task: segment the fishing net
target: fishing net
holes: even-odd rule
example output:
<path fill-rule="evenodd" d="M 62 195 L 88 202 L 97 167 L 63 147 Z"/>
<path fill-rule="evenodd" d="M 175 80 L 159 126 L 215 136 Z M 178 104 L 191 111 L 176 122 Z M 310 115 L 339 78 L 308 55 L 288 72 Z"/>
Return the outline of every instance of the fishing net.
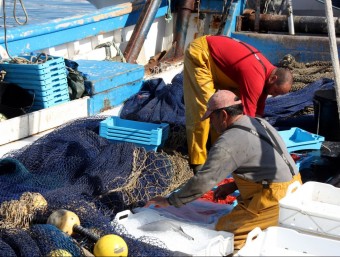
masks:
<path fill-rule="evenodd" d="M 306 63 L 301 62 L 297 62 L 293 56 L 288 54 L 282 58 L 279 63 L 279 66 L 287 68 L 291 70 L 293 74 L 294 82 L 292 87 L 292 91 L 296 91 L 301 89 L 310 83 L 326 78 L 330 79 L 334 79 L 334 74 L 332 64 L 332 62 L 326 61 L 317 61 Z"/>
<path fill-rule="evenodd" d="M 73 256 L 81 256 L 81 249 L 76 245 L 78 244 L 73 243 L 72 239 L 56 227 L 54 225 L 46 224 L 36 224 L 32 225 L 29 231 L 31 236 L 37 244 L 41 252 L 42 256 L 48 256 L 51 252 L 62 249 L 62 250 L 66 251 Z"/>
<path fill-rule="evenodd" d="M 128 242 L 129 252 L 136 256 L 169 256 L 173 255 L 162 242 L 154 238 L 135 238 L 130 235 L 119 225 L 111 222 L 117 213 L 124 210 L 144 206 L 147 200 L 157 195 L 165 195 L 179 186 L 192 176 L 186 157 L 177 152 L 170 154 L 160 150 L 156 152 L 137 147 L 131 143 L 114 143 L 98 135 L 99 123 L 107 117 L 100 116 L 75 120 L 57 129 L 24 148 L 8 153 L 0 162 L 0 183 L 3 189 L 0 194 L 2 226 L 0 226 L 1 231 L 7 231 L 10 223 L 16 229 L 31 239 L 35 244 L 20 240 L 17 242 L 28 256 L 41 255 L 45 256 L 49 252 L 67 243 L 65 238 L 58 236 L 53 226 L 31 226 L 39 222 L 44 224 L 53 211 L 60 209 L 66 209 L 77 214 L 83 227 L 100 236 L 107 234 L 115 234 L 120 235 Z M 81 247 L 91 250 L 95 243 L 83 235 L 76 235 L 77 241 Z M 46 203 L 41 199 L 29 201 L 28 192 L 39 194 L 45 199 Z M 62 248 L 72 253 L 79 257 L 79 249 L 70 247 Z M 41 243 L 37 241 L 40 235 L 46 235 L 47 242 Z M 3 233 L 1 237 L 9 246 L 8 240 L 11 236 Z M 29 227 L 36 230 L 27 233 Z"/>
<path fill-rule="evenodd" d="M 314 113 L 313 100 L 315 91 L 320 89 L 333 88 L 334 86 L 334 81 L 326 78 L 315 81 L 305 86 L 301 89 L 287 94 L 275 97 L 268 98 L 266 101 L 264 116 L 272 125 L 275 125 L 278 121 L 293 117 L 309 114 L 303 111 L 310 109 L 309 115 Z"/>
<path fill-rule="evenodd" d="M 147 122 L 163 122 L 168 123 L 170 128 L 169 138 L 164 146 L 164 151 L 170 152 L 175 151 L 179 152 L 183 154 L 187 154 L 187 144 L 185 126 L 185 110 L 183 94 L 183 73 L 179 73 L 172 79 L 171 83 L 166 84 L 163 79 L 151 79 L 144 82 L 139 92 L 131 97 L 125 102 L 119 117 L 126 119 Z"/>
<path fill-rule="evenodd" d="M 13 249 L 4 241 L 1 238 L 0 241 L 0 256 L 15 257 L 17 256 Z"/>
<path fill-rule="evenodd" d="M 148 80 L 144 82 L 139 92 L 130 98 L 125 102 L 120 115 L 121 118 L 148 122 L 162 122 L 179 125 L 185 125 L 185 109 L 183 95 L 183 74 L 179 72 L 172 80 L 170 84 L 166 84 L 162 78 Z"/>
<path fill-rule="evenodd" d="M 9 229 L 5 230 L 1 230 L 0 232 L 1 238 L 4 242 L 10 246 L 17 256 L 26 257 L 41 257 L 43 256 L 38 246 L 36 241 L 33 239 L 29 233 L 29 231 L 20 229 Z M 8 255 L 3 255 L 6 256 Z"/>
<path fill-rule="evenodd" d="M 293 56 L 288 54 L 279 61 L 278 66 L 290 69 L 293 75 L 293 85 L 290 93 L 272 98 L 267 98 L 266 103 L 264 117 L 274 126 L 279 130 L 288 129 L 291 127 L 299 127 L 313 133 L 315 131 L 314 108 L 313 103 L 314 93 L 320 89 L 329 89 L 334 88 L 334 74 L 331 62 L 323 61 L 316 61 L 307 63 L 297 62 Z"/>

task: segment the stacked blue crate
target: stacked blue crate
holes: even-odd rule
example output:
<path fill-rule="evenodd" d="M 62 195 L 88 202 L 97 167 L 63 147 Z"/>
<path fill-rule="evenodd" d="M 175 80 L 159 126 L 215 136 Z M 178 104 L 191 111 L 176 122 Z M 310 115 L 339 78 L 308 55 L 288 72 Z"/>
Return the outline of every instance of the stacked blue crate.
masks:
<path fill-rule="evenodd" d="M 34 101 L 31 110 L 34 111 L 50 107 L 70 100 L 69 96 L 67 79 L 67 75 L 64 58 L 60 57 L 49 57 L 48 60 L 41 63 L 24 63 L 20 64 L 12 63 L 0 63 L 0 69 L 6 71 L 4 82 L 5 81 L 17 84 L 22 88 L 26 89 L 34 95 Z M 36 58 L 35 56 L 19 56 L 29 61 L 30 60 Z"/>
<path fill-rule="evenodd" d="M 112 141 L 119 142 L 128 142 L 133 143 L 140 147 L 144 147 L 148 151 L 152 150 L 157 152 L 157 148 L 164 145 L 164 143 L 168 137 L 169 131 L 169 124 L 165 123 L 161 123 L 159 124 L 128 120 L 122 119 L 117 116 L 112 116 L 100 122 L 99 135 Z"/>

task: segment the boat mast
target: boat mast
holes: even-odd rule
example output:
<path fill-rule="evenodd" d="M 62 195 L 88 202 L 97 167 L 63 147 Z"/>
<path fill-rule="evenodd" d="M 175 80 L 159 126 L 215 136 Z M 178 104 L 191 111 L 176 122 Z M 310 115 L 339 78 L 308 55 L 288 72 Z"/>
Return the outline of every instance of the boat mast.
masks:
<path fill-rule="evenodd" d="M 336 41 L 335 26 L 333 20 L 333 13 L 332 4 L 331 0 L 326 0 L 325 3 L 326 18 L 327 18 L 328 31 L 330 47 L 330 51 L 333 68 L 335 80 L 335 87 L 337 103 L 338 108 L 339 118 L 340 120 L 340 90 L 339 86 L 340 80 L 339 60 L 337 46 Z"/>

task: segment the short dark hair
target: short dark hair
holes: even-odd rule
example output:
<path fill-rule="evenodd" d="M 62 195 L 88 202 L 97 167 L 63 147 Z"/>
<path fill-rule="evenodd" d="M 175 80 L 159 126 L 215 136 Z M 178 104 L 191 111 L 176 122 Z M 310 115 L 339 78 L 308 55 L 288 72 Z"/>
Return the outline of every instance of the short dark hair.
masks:
<path fill-rule="evenodd" d="M 276 69 L 275 74 L 276 76 L 277 74 L 277 82 L 276 80 L 277 85 L 282 85 L 288 82 L 288 83 L 292 85 L 293 83 L 293 76 L 291 72 L 288 68 L 284 68 L 280 67 Z"/>
<path fill-rule="evenodd" d="M 219 112 L 223 110 L 225 110 L 226 111 L 228 115 L 233 116 L 235 116 L 243 114 L 243 107 L 242 102 L 241 104 L 231 105 L 233 106 L 226 107 L 219 109 L 218 109 L 213 112 Z"/>

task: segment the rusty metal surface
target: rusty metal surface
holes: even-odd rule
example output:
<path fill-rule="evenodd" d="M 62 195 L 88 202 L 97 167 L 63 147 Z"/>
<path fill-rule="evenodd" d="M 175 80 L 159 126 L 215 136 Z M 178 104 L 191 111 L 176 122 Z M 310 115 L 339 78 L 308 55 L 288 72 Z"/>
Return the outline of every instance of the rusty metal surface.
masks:
<path fill-rule="evenodd" d="M 295 32 L 299 33 L 322 34 L 328 34 L 327 25 L 327 21 L 325 17 L 313 16 L 294 16 L 294 22 Z M 266 32 L 270 31 L 275 32 L 288 32 L 288 17 L 284 15 L 260 14 L 260 32 Z M 237 26 L 243 31 L 256 31 L 256 15 L 253 13 L 248 13 L 241 17 L 238 22 L 242 22 Z M 335 16 L 334 21 L 336 34 L 340 34 L 340 19 Z"/>
<path fill-rule="evenodd" d="M 131 37 L 124 52 L 124 57 L 128 63 L 136 63 L 138 56 L 143 45 L 150 28 L 162 1 L 160 0 L 147 0 L 135 27 Z"/>
<path fill-rule="evenodd" d="M 214 31 L 216 30 L 218 31 L 220 29 L 222 21 L 222 19 L 221 15 L 212 15 L 211 21 L 210 21 L 209 25 L 210 29 Z"/>
<path fill-rule="evenodd" d="M 195 0 L 184 0 L 186 1 L 181 1 L 179 6 L 178 7 L 176 23 L 174 34 L 174 42 L 176 42 L 174 52 L 174 58 L 177 58 L 178 56 L 182 56 L 184 52 L 184 48 L 186 37 L 189 22 L 191 14 L 191 13 L 194 9 Z"/>
<path fill-rule="evenodd" d="M 180 6 L 178 6 L 182 9 L 187 9 L 192 11 L 195 10 L 195 1 L 191 0 L 183 0 L 185 1 L 180 1 Z"/>
<path fill-rule="evenodd" d="M 183 56 L 179 56 L 175 58 L 173 56 L 170 52 L 171 57 L 167 57 L 168 53 L 164 51 L 163 52 L 156 54 L 153 59 L 152 57 L 149 61 L 149 63 L 144 66 L 145 70 L 145 75 L 147 76 L 153 74 L 157 74 L 163 72 L 167 70 L 173 66 L 177 66 L 178 64 L 183 62 Z"/>
<path fill-rule="evenodd" d="M 176 42 L 176 45 L 174 53 L 174 57 L 181 55 L 183 55 L 184 49 L 184 47 L 189 21 L 191 14 L 191 10 L 187 9 L 182 9 L 178 11 L 175 29 L 174 42 Z"/>
<path fill-rule="evenodd" d="M 178 5 L 176 6 L 177 14 L 174 30 L 174 37 L 171 48 L 167 50 L 165 55 L 163 56 L 161 60 L 157 60 L 157 63 L 151 64 L 152 67 L 155 67 L 154 64 L 158 66 L 165 62 L 172 62 L 179 59 L 183 57 L 186 38 L 187 31 L 192 11 L 195 10 L 195 0 L 187 0 L 183 1 L 180 1 Z"/>
<path fill-rule="evenodd" d="M 104 108 L 100 109 L 100 112 L 105 112 L 103 111 L 110 110 L 112 108 L 111 103 L 109 99 L 104 99 L 103 103 L 103 107 Z"/>

